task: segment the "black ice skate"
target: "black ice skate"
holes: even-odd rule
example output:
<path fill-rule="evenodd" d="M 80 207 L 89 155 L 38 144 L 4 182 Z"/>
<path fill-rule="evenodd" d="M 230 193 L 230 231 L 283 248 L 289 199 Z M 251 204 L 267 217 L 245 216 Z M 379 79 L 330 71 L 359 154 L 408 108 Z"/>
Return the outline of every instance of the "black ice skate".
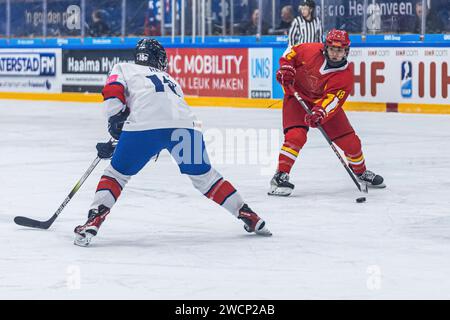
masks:
<path fill-rule="evenodd" d="M 110 211 L 110 209 L 102 205 L 100 205 L 98 209 L 93 209 L 89 210 L 87 222 L 83 225 L 77 226 L 74 231 L 75 233 L 75 237 L 74 244 L 80 246 L 86 247 L 90 244 L 92 237 L 96 236 L 99 229 L 101 225 Z"/>
<path fill-rule="evenodd" d="M 268 195 L 282 196 L 289 196 L 292 192 L 295 186 L 293 184 L 289 182 L 289 177 L 288 173 L 282 172 L 277 172 L 272 179 L 270 183 L 270 189 L 268 193 Z"/>
<path fill-rule="evenodd" d="M 245 203 L 239 211 L 238 219 L 241 219 L 245 223 L 244 228 L 247 232 L 251 233 L 254 232 L 259 235 L 264 236 L 273 236 L 269 229 L 265 225 L 265 221 L 262 219 L 254 212 Z"/>
<path fill-rule="evenodd" d="M 368 185 L 368 187 L 377 188 L 385 188 L 386 186 L 383 177 L 372 172 L 368 170 L 365 171 L 365 172 L 360 175 L 357 175 L 358 179 L 362 182 Z"/>

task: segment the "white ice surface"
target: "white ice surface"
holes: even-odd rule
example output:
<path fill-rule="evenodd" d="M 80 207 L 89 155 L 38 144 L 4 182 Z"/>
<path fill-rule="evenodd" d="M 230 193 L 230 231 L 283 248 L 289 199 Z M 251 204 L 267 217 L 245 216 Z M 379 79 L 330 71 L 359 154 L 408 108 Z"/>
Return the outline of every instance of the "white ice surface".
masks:
<path fill-rule="evenodd" d="M 0 298 L 64 299 L 79 298 L 190 299 L 347 299 L 450 298 L 450 117 L 442 115 L 411 115 L 387 113 L 349 113 L 349 117 L 362 140 L 368 168 L 384 176 L 388 187 L 384 190 L 370 190 L 366 204 L 355 203 L 358 192 L 323 138 L 316 130 L 309 133 L 309 140 L 291 174 L 291 180 L 297 187 L 290 198 L 274 198 L 266 195 L 270 177 L 262 174 L 259 164 L 218 164 L 217 169 L 235 185 L 252 208 L 266 220 L 274 235 L 270 239 L 247 234 L 241 223 L 224 210 L 198 193 L 165 154 L 132 179 L 90 248 L 73 246 L 73 228 L 84 221 L 99 178 L 107 162 L 102 162 L 49 230 L 32 230 L 13 224 L 14 215 L 22 215 L 44 220 L 51 216 L 95 157 L 95 143 L 108 138 L 100 107 L 95 104 L 2 100 L 0 104 Z M 195 112 L 204 122 L 205 129 L 248 128 L 280 128 L 281 110 L 266 109 L 196 108 Z"/>

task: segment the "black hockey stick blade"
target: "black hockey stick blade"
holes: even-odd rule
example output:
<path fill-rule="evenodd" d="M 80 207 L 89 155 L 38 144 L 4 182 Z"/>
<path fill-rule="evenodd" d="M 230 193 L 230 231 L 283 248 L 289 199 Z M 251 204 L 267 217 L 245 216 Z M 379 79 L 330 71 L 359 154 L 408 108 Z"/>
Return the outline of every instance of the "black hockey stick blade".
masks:
<path fill-rule="evenodd" d="M 57 215 L 54 215 L 50 220 L 46 221 L 40 221 L 25 217 L 21 216 L 17 216 L 14 218 L 14 222 L 18 225 L 27 227 L 43 229 L 48 229 L 52 224 L 55 219 L 56 219 Z"/>
<path fill-rule="evenodd" d="M 48 229 L 53 223 L 82 185 L 100 161 L 101 159 L 98 157 L 95 159 L 79 181 L 77 183 L 54 214 L 52 216 L 49 220 L 45 221 L 40 221 L 25 217 L 21 216 L 16 216 L 13 221 L 18 225 L 27 227 L 43 229 Z M 114 141 L 111 138 L 110 142 Z"/>
<path fill-rule="evenodd" d="M 368 184 L 366 183 L 362 183 L 360 184 L 362 189 L 361 191 L 364 193 L 368 194 Z"/>

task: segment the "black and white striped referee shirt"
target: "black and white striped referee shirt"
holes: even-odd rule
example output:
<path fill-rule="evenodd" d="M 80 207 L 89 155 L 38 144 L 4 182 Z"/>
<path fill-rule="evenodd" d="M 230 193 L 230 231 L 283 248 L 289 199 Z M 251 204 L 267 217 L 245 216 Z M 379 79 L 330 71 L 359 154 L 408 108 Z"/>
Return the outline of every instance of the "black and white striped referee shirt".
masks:
<path fill-rule="evenodd" d="M 297 16 L 293 21 L 290 30 L 289 29 L 288 41 L 290 48 L 294 45 L 302 43 L 320 42 L 324 41 L 322 39 L 323 31 L 321 23 L 318 17 L 316 17 L 310 21 L 305 20 L 302 16 Z"/>

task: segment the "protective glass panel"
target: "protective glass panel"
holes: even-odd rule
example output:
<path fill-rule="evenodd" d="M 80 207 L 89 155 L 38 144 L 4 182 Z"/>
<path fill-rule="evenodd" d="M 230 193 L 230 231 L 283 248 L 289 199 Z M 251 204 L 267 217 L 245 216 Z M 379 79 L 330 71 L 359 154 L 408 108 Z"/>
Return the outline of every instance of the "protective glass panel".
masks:
<path fill-rule="evenodd" d="M 160 34 L 159 20 L 157 20 L 157 8 L 152 5 L 155 1 L 130 0 L 127 0 L 126 5 L 126 15 L 125 36 L 140 36 L 144 35 L 151 36 L 149 35 L 155 36 Z"/>
<path fill-rule="evenodd" d="M 360 34 L 363 28 L 364 8 L 364 1 L 360 0 L 325 0 L 325 1 L 316 1 L 316 14 L 322 21 L 323 19 L 324 31 L 326 32 L 334 28 L 343 29 L 352 34 Z M 322 6 L 322 2 L 323 2 L 323 9 Z"/>
<path fill-rule="evenodd" d="M 236 1 L 234 11 L 236 12 L 235 17 L 237 25 L 237 30 L 235 30 L 235 34 L 246 35 L 257 35 L 258 31 L 258 19 L 261 14 L 262 20 L 261 31 L 261 35 L 269 35 L 269 29 L 273 28 L 273 17 L 272 13 L 273 11 L 272 0 L 261 0 L 261 8 L 259 8 L 259 0 L 249 0 L 247 1 Z"/>
<path fill-rule="evenodd" d="M 249 0 L 245 1 L 237 0 L 218 0 L 214 1 L 206 1 L 208 21 L 207 34 L 210 35 L 256 35 L 257 31 L 257 19 L 259 13 L 258 6 L 258 0 Z M 263 34 L 269 34 L 269 29 L 273 27 L 274 23 L 272 18 L 275 18 L 272 14 L 273 10 L 273 5 L 275 5 L 275 0 L 263 0 L 262 2 L 263 18 Z M 256 9 L 257 13 L 253 14 Z"/>
<path fill-rule="evenodd" d="M 4 37 L 6 36 L 6 32 L 7 26 L 6 28 L 7 19 L 6 4 L 6 0 L 0 0 L 0 37 Z"/>
<path fill-rule="evenodd" d="M 167 15 L 165 15 L 165 23 L 166 27 L 170 30 L 168 34 L 172 34 L 172 30 L 173 24 L 175 28 L 174 33 L 175 36 L 179 36 L 181 33 L 181 0 L 177 0 L 175 1 L 170 1 L 169 11 Z M 174 21 L 174 23 L 171 22 Z"/>
<path fill-rule="evenodd" d="M 168 36 L 172 36 L 172 29 L 174 26 L 174 35 L 176 36 L 180 35 L 181 25 L 181 0 L 164 0 L 165 4 L 164 5 L 164 10 L 159 10 L 162 16 L 158 21 L 164 21 L 164 26 L 163 31 L 164 35 Z M 157 0 L 151 0 L 155 2 L 160 2 Z M 174 21 L 174 23 L 171 22 Z"/>
<path fill-rule="evenodd" d="M 16 0 L 11 2 L 11 37 L 39 37 L 43 35 L 43 4 L 42 0 Z"/>
<path fill-rule="evenodd" d="M 358 1 L 354 0 L 346 1 L 338 1 L 326 0 L 324 3 L 323 13 L 319 12 L 324 19 L 325 29 L 338 28 L 344 29 L 351 33 L 360 33 L 364 27 L 368 34 L 414 33 L 420 34 L 422 26 L 422 11 L 426 9 L 426 16 L 425 33 L 442 33 L 449 29 L 449 17 L 450 3 L 446 0 L 425 0 L 426 8 L 424 9 L 422 4 L 422 0 L 376 0 Z M 319 8 L 321 1 L 316 1 Z M 366 1 L 367 7 L 363 8 Z"/>
<path fill-rule="evenodd" d="M 172 14 L 173 0 L 144 0 L 127 0 L 126 9 L 126 23 L 125 34 L 129 36 L 159 36 L 164 35 L 169 37 L 172 33 Z M 180 35 L 181 0 L 176 0 L 175 3 L 176 10 L 175 11 L 175 35 Z M 161 27 L 161 21 L 164 21 L 163 27 Z"/>
<path fill-rule="evenodd" d="M 431 4 L 431 10 L 439 19 L 442 24 L 442 31 L 444 32 L 438 32 L 439 28 L 434 29 L 427 26 L 427 33 L 444 33 L 449 34 L 450 32 L 450 2 L 447 0 L 434 0 Z"/>
<path fill-rule="evenodd" d="M 97 0 L 95 1 L 86 1 L 86 28 L 85 35 L 93 37 L 116 36 L 121 36 L 122 14 L 122 0 Z"/>
<path fill-rule="evenodd" d="M 192 35 L 192 33 L 193 11 L 195 7 L 193 3 L 197 1 L 191 0 L 185 0 L 183 4 L 183 2 L 181 2 L 181 6 L 185 5 L 182 9 L 184 10 L 184 34 L 185 36 Z M 180 21 L 180 36 L 182 33 L 181 31 L 183 27 L 181 24 L 181 19 Z M 197 34 L 198 34 L 198 29 L 196 30 Z M 182 15 L 181 11 L 179 15 Z"/>
<path fill-rule="evenodd" d="M 272 14 L 273 25 L 269 30 L 269 34 L 276 35 L 287 35 L 291 26 L 293 21 L 298 14 L 298 1 L 274 0 L 274 10 Z"/>
<path fill-rule="evenodd" d="M 435 33 L 445 33 L 450 31 L 450 2 L 447 0 L 441 0 L 425 1 L 425 6 L 423 5 L 422 0 L 412 1 L 406 16 L 405 15 L 401 16 L 399 27 L 399 32 L 412 33 L 420 34 L 422 26 L 422 14 L 425 14 L 425 29 L 424 33 L 432 34 Z"/>
<path fill-rule="evenodd" d="M 67 37 L 80 36 L 82 24 L 81 18 L 82 14 L 81 4 L 81 0 L 47 0 L 47 37 Z"/>
<path fill-rule="evenodd" d="M 409 33 L 418 34 L 422 33 L 422 13 L 425 13 L 425 28 L 424 33 L 441 33 L 448 29 L 450 2 L 446 1 L 436 0 L 431 1 L 429 0 L 425 1 L 425 7 L 421 0 L 403 0 L 405 1 L 383 0 L 372 1 L 368 0 L 368 16 L 367 25 L 368 29 L 368 33 Z"/>
<path fill-rule="evenodd" d="M 209 32 L 207 33 L 210 35 L 224 35 L 228 34 L 229 25 L 230 9 L 229 1 L 223 0 L 218 0 L 214 1 L 208 1 L 209 20 L 212 21 L 208 27 Z"/>
<path fill-rule="evenodd" d="M 397 1 L 393 0 L 380 0 L 374 1 L 368 0 L 367 17 L 366 23 L 367 29 L 367 33 L 371 34 L 378 33 L 420 33 L 420 25 L 418 30 L 414 30 L 414 22 L 415 18 L 414 13 L 414 5 L 416 0 Z"/>
<path fill-rule="evenodd" d="M 279 10 L 276 5 L 280 1 L 270 0 L 266 0 L 262 1 L 262 8 L 263 26 L 267 28 L 268 29 L 264 29 L 262 35 L 266 35 L 273 34 L 274 30 L 276 30 L 277 26 L 277 22 L 279 19 L 280 14 Z"/>
<path fill-rule="evenodd" d="M 450 34 L 450 0 L 433 0 L 431 3 L 431 9 L 432 17 L 430 18 L 427 17 L 427 21 L 429 20 L 433 21 L 433 17 L 433 16 L 437 16 L 439 20 L 439 24 L 441 24 L 441 28 L 440 26 L 435 27 L 431 25 L 431 26 L 426 25 L 426 33 L 443 33 Z"/>

